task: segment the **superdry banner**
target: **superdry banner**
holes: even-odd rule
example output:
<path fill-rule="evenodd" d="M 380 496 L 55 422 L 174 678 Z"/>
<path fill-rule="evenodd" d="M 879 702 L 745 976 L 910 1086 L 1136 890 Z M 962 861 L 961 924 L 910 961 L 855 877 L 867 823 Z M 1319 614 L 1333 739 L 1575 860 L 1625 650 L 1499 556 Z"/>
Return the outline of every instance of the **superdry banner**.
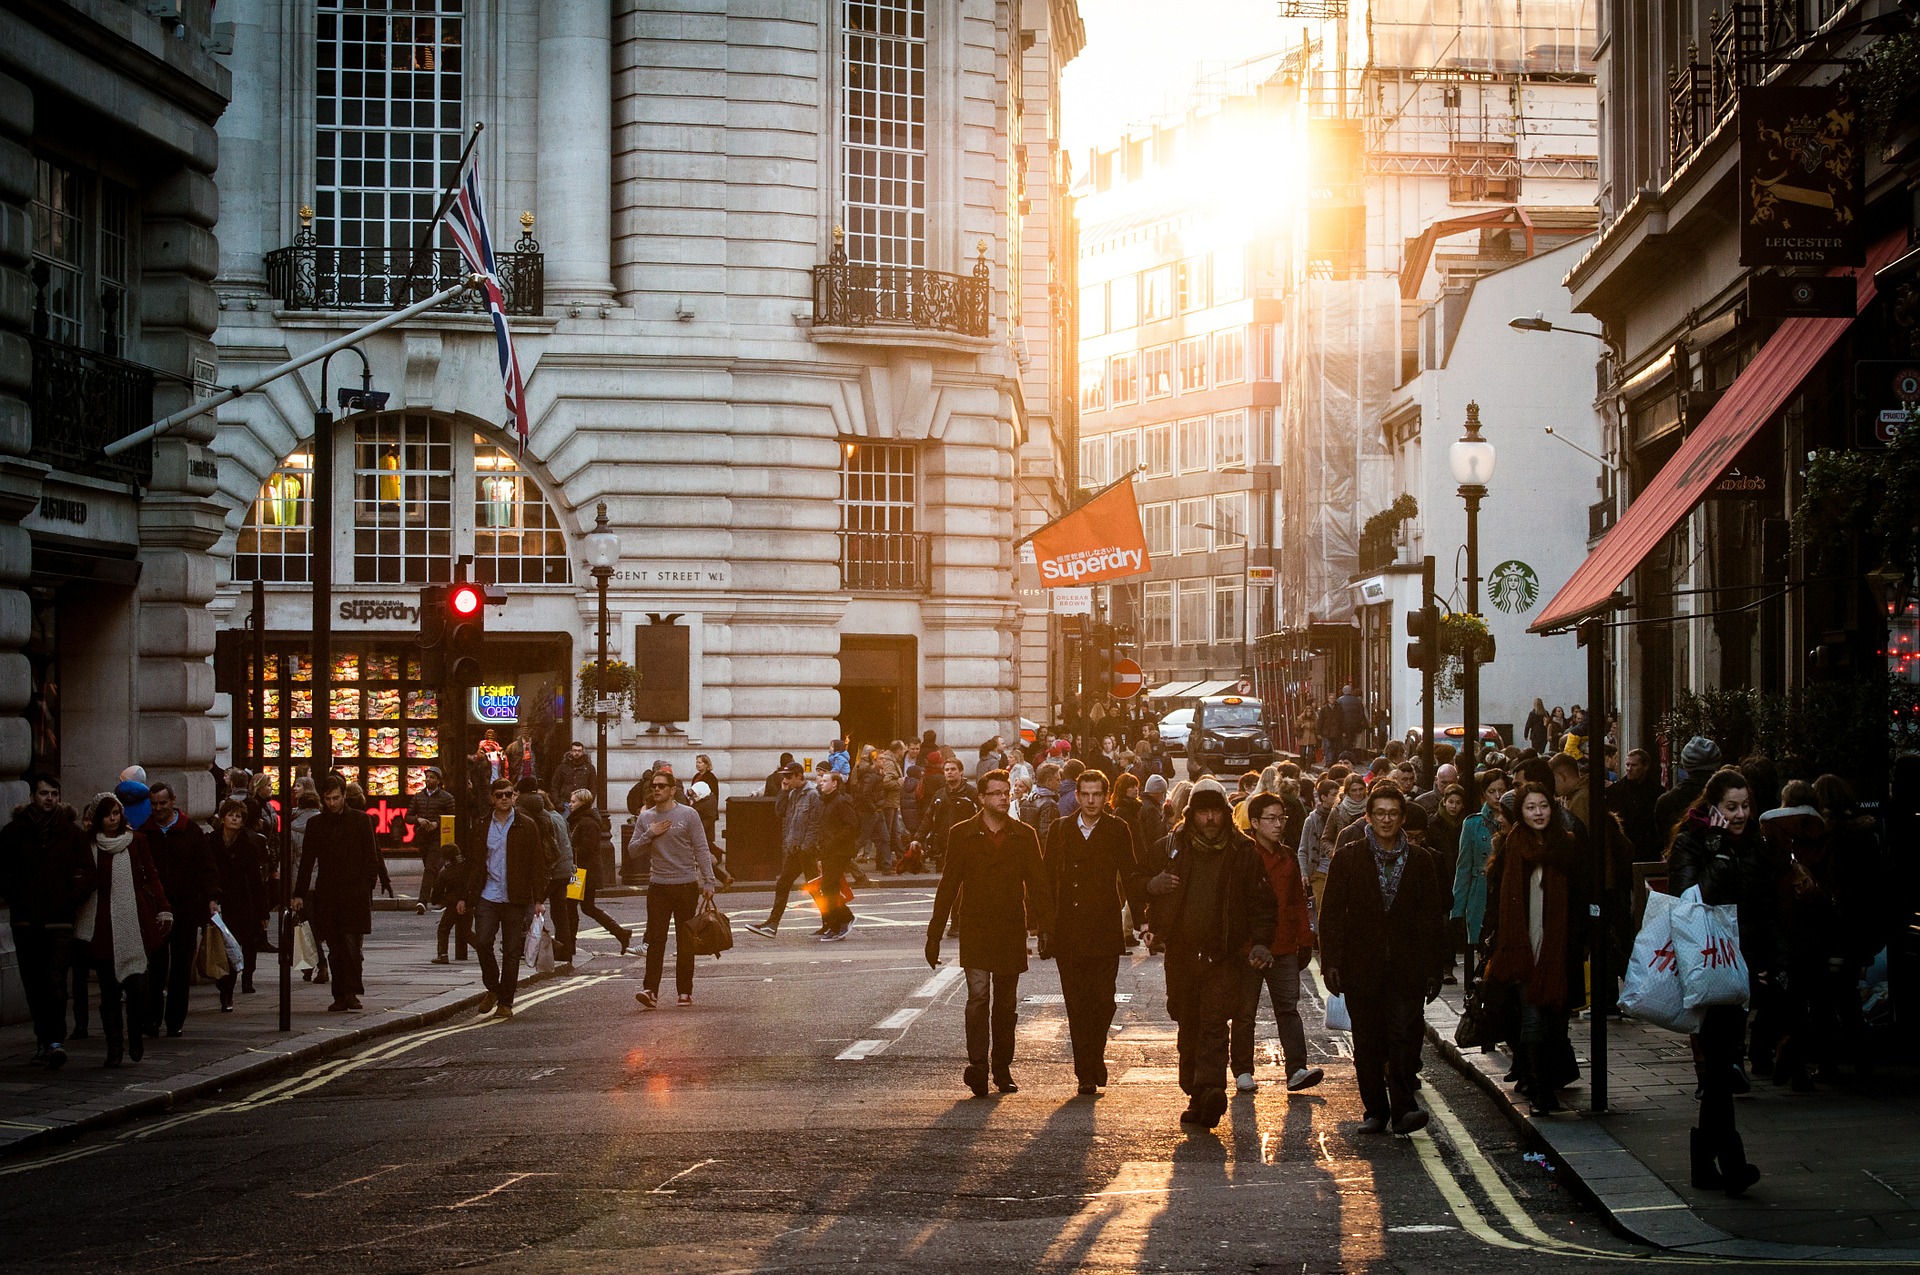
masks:
<path fill-rule="evenodd" d="M 1860 265 L 1866 245 L 1859 225 L 1864 203 L 1864 160 L 1856 109 L 1841 83 L 1818 87 L 1767 85 L 1742 88 L 1739 100 L 1740 125 L 1741 265 L 1826 266 Z"/>
<path fill-rule="evenodd" d="M 1146 543 L 1130 476 L 1106 489 L 1082 506 L 1029 536 L 1035 555 L 1035 564 L 1042 587 L 1080 586 L 1147 573 L 1150 567 Z"/>

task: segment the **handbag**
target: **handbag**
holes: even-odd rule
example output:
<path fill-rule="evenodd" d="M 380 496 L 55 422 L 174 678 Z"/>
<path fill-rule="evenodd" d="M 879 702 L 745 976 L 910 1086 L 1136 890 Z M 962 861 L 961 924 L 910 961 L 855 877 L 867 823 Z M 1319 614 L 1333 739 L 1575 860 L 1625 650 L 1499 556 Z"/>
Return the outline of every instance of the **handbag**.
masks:
<path fill-rule="evenodd" d="M 1745 1006 L 1751 991 L 1748 968 L 1740 944 L 1737 908 L 1734 904 L 1706 905 L 1696 885 L 1684 892 L 1673 908 L 1670 921 L 1685 1009 L 1691 1010 L 1714 1006 Z"/>
<path fill-rule="evenodd" d="M 213 925 L 204 926 L 196 951 L 193 966 L 194 974 L 208 981 L 216 981 L 229 975 L 232 971 L 224 940 Z"/>
<path fill-rule="evenodd" d="M 1330 994 L 1325 1001 L 1325 1025 L 1327 1030 L 1351 1032 L 1353 1027 L 1344 994 Z"/>
<path fill-rule="evenodd" d="M 1686 1007 L 1671 925 L 1672 912 L 1678 900 L 1664 893 L 1654 891 L 1647 896 L 1643 920 L 1633 945 L 1624 984 L 1617 1003 L 1625 1014 L 1670 1031 L 1692 1033 L 1700 1029 L 1703 1011 Z"/>
<path fill-rule="evenodd" d="M 587 869 L 577 867 L 566 888 L 566 897 L 571 900 L 584 901 L 586 894 L 586 887 Z"/>
<path fill-rule="evenodd" d="M 730 921 L 710 897 L 703 897 L 680 940 L 694 956 L 705 955 L 717 956 L 735 946 Z"/>
<path fill-rule="evenodd" d="M 1474 984 L 1467 998 L 1454 1034 L 1454 1042 L 1462 1048 L 1484 1048 L 1515 1039 L 1519 1033 L 1519 1021 L 1517 989 L 1510 984 L 1496 983 L 1482 978 Z"/>

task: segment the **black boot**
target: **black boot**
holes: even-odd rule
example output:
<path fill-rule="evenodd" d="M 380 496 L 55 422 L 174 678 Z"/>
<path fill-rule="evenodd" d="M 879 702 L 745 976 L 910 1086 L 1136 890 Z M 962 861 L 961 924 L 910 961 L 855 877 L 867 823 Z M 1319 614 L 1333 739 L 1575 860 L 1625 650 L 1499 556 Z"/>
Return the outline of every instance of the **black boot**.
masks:
<path fill-rule="evenodd" d="M 1723 1188 L 1728 1196 L 1737 1198 L 1758 1181 L 1761 1175 L 1760 1170 L 1745 1159 L 1743 1141 L 1737 1133 L 1730 1130 L 1719 1139 L 1717 1158 Z"/>
<path fill-rule="evenodd" d="M 1691 1186 L 1701 1190 L 1717 1190 L 1724 1186 L 1723 1178 L 1715 1162 L 1712 1140 L 1701 1130 L 1696 1128 L 1689 1131 Z"/>

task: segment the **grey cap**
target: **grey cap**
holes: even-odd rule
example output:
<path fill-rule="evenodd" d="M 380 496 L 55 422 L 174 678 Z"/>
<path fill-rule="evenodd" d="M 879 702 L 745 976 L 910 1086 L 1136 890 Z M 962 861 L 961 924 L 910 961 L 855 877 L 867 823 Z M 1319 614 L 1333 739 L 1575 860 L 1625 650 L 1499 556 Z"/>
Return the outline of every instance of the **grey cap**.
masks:
<path fill-rule="evenodd" d="M 1159 796 L 1164 794 L 1168 791 L 1169 785 L 1165 776 L 1160 774 L 1153 774 L 1148 777 L 1144 786 L 1144 792 L 1149 795 Z"/>
<path fill-rule="evenodd" d="M 1698 770 L 1716 767 L 1722 762 L 1722 754 L 1718 745 L 1710 738 L 1703 736 L 1695 736 L 1686 743 L 1680 754 L 1680 763 L 1686 770 Z"/>

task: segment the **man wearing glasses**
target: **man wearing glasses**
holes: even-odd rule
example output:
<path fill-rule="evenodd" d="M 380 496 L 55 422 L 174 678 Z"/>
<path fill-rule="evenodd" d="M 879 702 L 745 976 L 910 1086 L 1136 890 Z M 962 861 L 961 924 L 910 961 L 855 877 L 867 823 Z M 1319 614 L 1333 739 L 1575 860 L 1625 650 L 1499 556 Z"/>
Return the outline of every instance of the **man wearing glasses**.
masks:
<path fill-rule="evenodd" d="M 490 814 L 485 826 L 485 854 L 471 856 L 463 898 L 457 906 L 460 914 L 473 910 L 475 939 L 486 993 L 481 1002 L 480 1015 L 511 1019 L 529 916 L 545 912 L 549 872 L 538 829 L 515 811 L 516 789 L 512 781 L 499 778 L 490 787 Z M 496 934 L 503 940 L 503 961 L 494 955 Z"/>
<path fill-rule="evenodd" d="M 630 850 L 646 845 L 651 853 L 651 866 L 647 900 L 646 961 L 644 989 L 635 996 L 642 1008 L 657 1009 L 659 985 L 662 977 L 668 923 L 671 918 L 676 936 L 676 981 L 678 1006 L 691 1007 L 694 958 L 684 933 L 702 899 L 710 899 L 716 890 L 712 853 L 696 810 L 675 801 L 676 783 L 671 774 L 657 771 L 648 781 L 651 808 L 640 813 Z"/>

